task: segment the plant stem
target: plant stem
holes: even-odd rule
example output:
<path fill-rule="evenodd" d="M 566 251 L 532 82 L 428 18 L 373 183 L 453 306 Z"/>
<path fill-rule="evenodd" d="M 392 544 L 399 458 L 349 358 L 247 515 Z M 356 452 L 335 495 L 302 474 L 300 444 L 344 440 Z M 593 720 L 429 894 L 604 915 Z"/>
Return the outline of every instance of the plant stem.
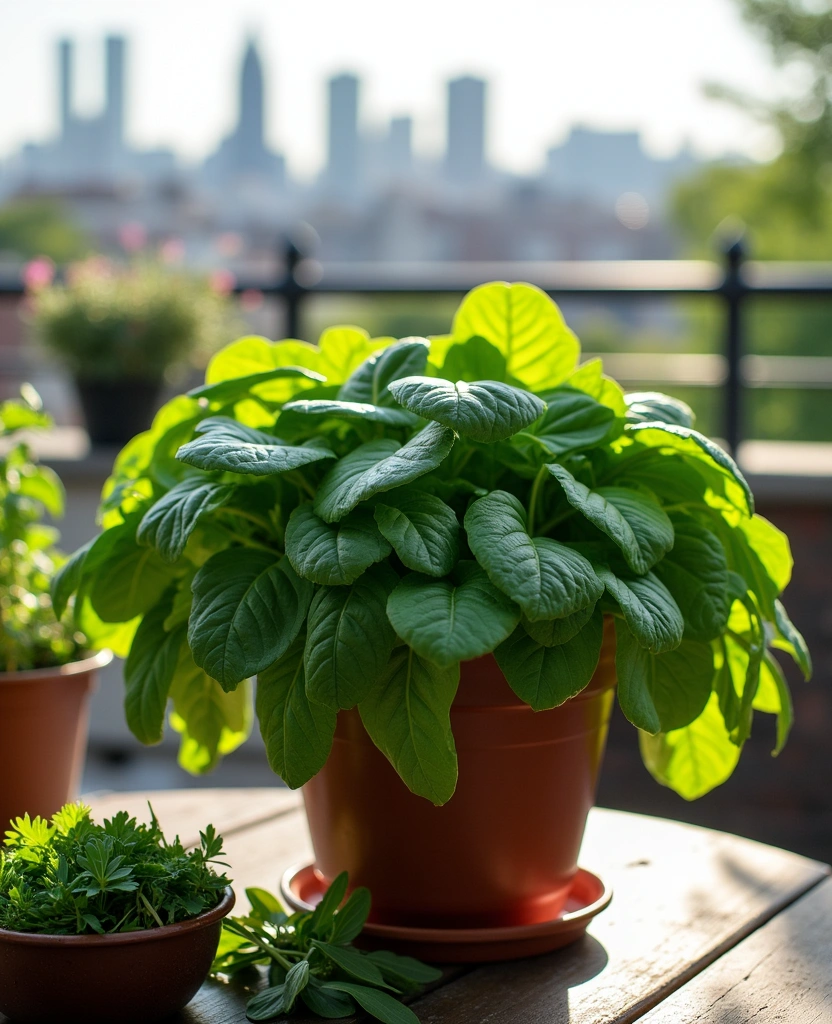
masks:
<path fill-rule="evenodd" d="M 140 898 L 157 923 L 159 927 L 163 927 L 163 923 L 155 909 L 142 892 L 138 894 Z"/>
<path fill-rule="evenodd" d="M 543 482 L 549 474 L 546 465 L 542 465 L 538 471 L 532 487 L 529 504 L 527 522 L 527 529 L 530 536 L 534 536 L 534 525 L 538 499 Z"/>

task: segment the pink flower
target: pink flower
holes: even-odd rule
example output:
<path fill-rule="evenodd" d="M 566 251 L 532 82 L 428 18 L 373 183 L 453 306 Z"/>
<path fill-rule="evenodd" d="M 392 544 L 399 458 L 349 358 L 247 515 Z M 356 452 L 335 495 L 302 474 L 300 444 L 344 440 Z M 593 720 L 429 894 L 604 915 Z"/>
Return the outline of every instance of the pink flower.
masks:
<path fill-rule="evenodd" d="M 27 263 L 22 272 L 22 279 L 27 290 L 35 292 L 44 288 L 51 284 L 54 278 L 55 270 L 54 262 L 46 257 L 38 257 Z"/>
<path fill-rule="evenodd" d="M 140 222 L 128 222 L 120 226 L 118 233 L 118 237 L 121 247 L 128 252 L 135 252 L 141 250 L 146 245 L 147 239 L 147 233 L 145 228 Z"/>
<path fill-rule="evenodd" d="M 212 290 L 221 295 L 227 295 L 232 291 L 236 283 L 235 275 L 231 271 L 224 269 L 212 271 L 209 277 L 209 283 Z"/>
<path fill-rule="evenodd" d="M 185 245 L 182 239 L 176 238 L 169 238 L 160 247 L 159 254 L 161 261 L 167 264 L 179 264 L 183 261 L 185 254 Z"/>

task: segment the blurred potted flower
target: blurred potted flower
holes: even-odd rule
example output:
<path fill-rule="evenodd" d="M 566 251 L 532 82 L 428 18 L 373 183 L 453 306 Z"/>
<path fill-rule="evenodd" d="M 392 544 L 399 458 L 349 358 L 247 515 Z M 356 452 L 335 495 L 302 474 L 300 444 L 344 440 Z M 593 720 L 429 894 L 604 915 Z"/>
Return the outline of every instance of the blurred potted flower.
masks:
<path fill-rule="evenodd" d="M 70 267 L 65 283 L 45 284 L 32 290 L 33 324 L 39 336 L 70 370 L 76 382 L 90 438 L 94 444 L 122 444 L 149 425 L 166 378 L 190 358 L 197 362 L 231 336 L 228 299 L 206 280 L 148 259 L 120 267 L 98 256 Z"/>
<path fill-rule="evenodd" d="M 49 589 L 53 576 L 65 559 L 56 549 L 57 531 L 43 523 L 44 514 L 62 515 L 64 494 L 60 480 L 51 469 L 37 464 L 27 443 L 19 439 L 19 430 L 49 426 L 49 418 L 40 411 L 40 399 L 31 387 L 24 385 L 23 400 L 0 403 L 0 631 L 0 835 L 13 817 L 27 813 L 51 816 L 74 794 L 80 778 L 86 739 L 88 698 L 94 686 L 97 669 L 112 659 L 109 650 L 90 655 L 83 635 L 54 609 Z"/>

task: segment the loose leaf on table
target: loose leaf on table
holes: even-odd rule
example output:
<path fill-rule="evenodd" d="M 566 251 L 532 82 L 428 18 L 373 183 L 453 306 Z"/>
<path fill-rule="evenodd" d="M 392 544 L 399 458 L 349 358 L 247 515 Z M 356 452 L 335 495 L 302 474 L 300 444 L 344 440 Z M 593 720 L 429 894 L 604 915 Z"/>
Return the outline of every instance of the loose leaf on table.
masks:
<path fill-rule="evenodd" d="M 339 391 L 338 398 L 342 401 L 362 403 L 379 406 L 395 406 L 395 402 L 388 389 L 389 384 L 400 378 L 423 373 L 427 364 L 429 343 L 426 339 L 413 338 L 402 340 L 372 355 L 355 370 Z"/>
<path fill-rule="evenodd" d="M 289 378 L 303 378 L 312 382 L 324 383 L 327 377 L 303 367 L 285 366 L 224 380 L 213 384 L 206 384 L 188 391 L 188 397 L 224 404 L 246 397 L 255 386 L 273 380 Z"/>
<path fill-rule="evenodd" d="M 293 511 L 287 523 L 285 537 L 286 553 L 293 567 L 298 574 L 311 582 L 327 586 L 346 585 L 353 583 L 371 565 L 387 557 L 392 547 L 381 534 L 371 511 L 364 509 L 356 509 L 336 524 L 328 524 L 318 516 L 310 503 L 304 503 Z"/>
<path fill-rule="evenodd" d="M 459 562 L 454 579 L 435 579 L 419 573 L 411 573 L 402 580 L 391 594 L 387 604 L 387 613 L 396 633 L 420 655 L 443 667 L 448 667 L 457 662 L 476 658 L 490 652 L 511 634 L 518 622 L 520 613 L 516 605 L 490 582 L 484 570 L 473 561 Z"/>
<path fill-rule="evenodd" d="M 151 744 L 160 742 L 163 734 L 165 713 L 169 693 L 179 659 L 180 649 L 185 641 L 185 626 L 180 626 L 170 632 L 164 631 L 164 622 L 171 610 L 174 592 L 170 591 L 142 620 L 135 635 L 125 666 L 125 715 L 130 730 L 142 743 Z"/>
<path fill-rule="evenodd" d="M 283 985 L 283 1012 L 287 1013 L 291 1011 L 299 994 L 305 989 L 309 981 L 310 969 L 309 962 L 304 959 L 292 965 L 286 975 Z"/>
<path fill-rule="evenodd" d="M 355 950 L 317 940 L 313 940 L 313 946 L 319 950 L 339 968 L 357 980 L 380 986 L 385 984 L 383 976 L 377 966 L 367 957 Z"/>
<path fill-rule="evenodd" d="M 531 285 L 496 282 L 483 285 L 469 292 L 458 309 L 453 322 L 453 337 L 455 341 L 466 341 L 475 336 L 481 337 L 496 347 L 505 357 L 508 373 L 534 392 L 561 383 L 574 369 L 578 359 L 580 348 L 576 337 L 566 325 L 557 306 L 539 289 Z"/>
<path fill-rule="evenodd" d="M 547 408 L 543 401 L 526 391 L 496 381 L 452 382 L 439 378 L 414 376 L 398 380 L 388 386 L 397 402 L 416 415 L 438 422 L 473 440 L 488 443 L 506 439 L 534 422 Z"/>
<path fill-rule="evenodd" d="M 546 467 L 561 485 L 568 502 L 590 522 L 609 537 L 620 549 L 629 567 L 636 573 L 643 574 L 653 567 L 673 546 L 674 534 L 672 522 L 654 497 L 643 492 L 623 487 L 603 487 L 593 490 L 578 480 L 564 467 L 558 464 L 551 464 Z"/>
<path fill-rule="evenodd" d="M 516 602 L 528 618 L 534 620 L 564 617 L 579 611 L 596 602 L 603 592 L 603 586 L 590 563 L 585 557 L 566 545 L 546 537 L 530 537 L 527 532 L 525 510 L 517 498 L 505 491 L 494 491 L 470 505 L 465 517 L 465 527 L 470 548 L 495 585 Z"/>
<path fill-rule="evenodd" d="M 540 645 L 521 626 L 494 652 L 497 662 L 514 692 L 536 711 L 549 709 L 558 706 L 584 689 L 591 679 L 598 664 L 603 636 L 603 616 L 596 610 L 585 626 L 569 640 L 558 646 L 548 647 Z"/>
<path fill-rule="evenodd" d="M 305 655 L 306 690 L 310 699 L 335 710 L 353 708 L 376 685 L 388 663 L 396 636 L 387 618 L 386 609 L 388 597 L 397 580 L 396 574 L 386 565 L 370 570 L 349 587 L 323 587 L 317 591 L 309 609 Z"/>
<path fill-rule="evenodd" d="M 287 558 L 256 548 L 230 548 L 214 555 L 198 570 L 193 583 L 193 603 L 188 632 L 188 640 L 196 663 L 229 690 L 243 679 L 260 672 L 283 655 L 300 631 L 312 598 L 313 585 L 296 574 Z"/>
<path fill-rule="evenodd" d="M 312 975 L 308 986 L 301 993 L 301 999 L 310 1010 L 318 1016 L 330 1019 L 342 1018 L 352 1015 L 355 1011 L 355 1004 L 349 996 L 338 991 L 325 989 L 322 983 L 318 982 Z"/>
<path fill-rule="evenodd" d="M 380 968 L 384 977 L 394 982 L 401 981 L 417 985 L 428 984 L 441 978 L 443 973 L 439 968 L 433 967 L 411 957 L 397 954 L 387 950 L 375 950 L 366 955 Z"/>
<path fill-rule="evenodd" d="M 454 791 L 457 777 L 457 759 L 449 715 L 459 680 L 458 665 L 442 668 L 421 657 L 409 647 L 403 646 L 394 650 L 382 679 L 359 705 L 362 722 L 373 741 L 391 763 L 411 791 L 440 805 L 450 799 Z"/>
<path fill-rule="evenodd" d="M 194 528 L 201 517 L 227 504 L 234 496 L 236 489 L 233 485 L 223 484 L 198 475 L 186 477 L 158 500 L 148 511 L 140 522 L 137 533 L 137 542 L 155 547 L 165 560 L 173 562 L 180 557 Z"/>
<path fill-rule="evenodd" d="M 256 995 L 246 1004 L 246 1017 L 252 1021 L 266 1021 L 271 1020 L 283 1014 L 285 1008 L 283 996 L 284 984 L 268 987 Z"/>
<path fill-rule="evenodd" d="M 387 496 L 375 505 L 374 515 L 378 528 L 407 568 L 434 576 L 443 576 L 450 572 L 458 559 L 461 528 L 454 511 L 437 496 L 424 492 L 404 490 Z"/>
<path fill-rule="evenodd" d="M 687 404 L 676 398 L 656 392 L 634 392 L 625 396 L 627 408 L 627 422 L 631 424 L 638 423 L 653 423 L 660 422 L 688 428 L 693 428 L 695 417 L 693 411 Z"/>
<path fill-rule="evenodd" d="M 638 728 L 650 734 L 678 729 L 691 723 L 703 710 L 710 694 L 714 672 L 713 652 L 709 644 L 686 640 L 674 650 L 661 654 L 652 654 L 640 644 L 624 623 L 617 621 L 616 626 L 616 664 L 619 702 L 626 717 Z"/>
<path fill-rule="evenodd" d="M 319 485 L 314 503 L 315 512 L 326 522 L 335 522 L 342 518 L 358 504 L 376 494 L 411 482 L 438 467 L 453 447 L 455 436 L 452 430 L 437 423 L 431 423 L 401 447 L 391 439 L 382 439 L 361 445 L 339 461 L 329 471 Z"/>
<path fill-rule="evenodd" d="M 181 461 L 203 470 L 216 470 L 256 476 L 270 476 L 290 471 L 320 460 L 335 458 L 335 454 L 325 447 L 316 445 L 298 446 L 286 445 L 281 439 L 226 417 L 217 416 L 202 421 L 197 428 L 200 436 L 180 448 L 176 457 Z"/>
<path fill-rule="evenodd" d="M 305 692 L 304 659 L 305 636 L 300 634 L 281 657 L 257 676 L 256 710 L 271 769 L 293 790 L 307 783 L 324 765 L 331 749 L 337 714 L 334 710 L 310 701 Z"/>
<path fill-rule="evenodd" d="M 682 614 L 686 637 L 703 641 L 713 640 L 722 633 L 728 620 L 730 606 L 728 565 L 724 549 L 719 539 L 712 531 L 692 521 L 675 519 L 674 524 L 675 546 L 655 567 L 656 576 L 667 586 Z"/>
<path fill-rule="evenodd" d="M 550 454 L 556 456 L 597 445 L 608 436 L 616 419 L 614 411 L 580 390 L 564 387 L 546 393 L 547 410 L 533 426 L 518 435 L 518 440 L 530 440 L 544 448 Z"/>
<path fill-rule="evenodd" d="M 383 991 L 354 983 L 333 980 L 324 982 L 322 986 L 326 989 L 347 993 L 368 1013 L 385 1024 L 419 1024 L 419 1019 L 411 1009 Z"/>
<path fill-rule="evenodd" d="M 283 412 L 289 412 L 312 417 L 326 417 L 380 423 L 395 427 L 413 427 L 419 423 L 418 417 L 401 409 L 364 403 L 324 399 L 301 399 L 286 404 L 283 408 Z"/>
<path fill-rule="evenodd" d="M 629 629 L 640 645 L 655 654 L 666 652 L 678 647 L 683 637 L 685 622 L 681 612 L 669 590 L 652 572 L 640 577 L 619 578 L 605 567 L 596 567 L 596 571 L 609 593 L 618 604 Z"/>

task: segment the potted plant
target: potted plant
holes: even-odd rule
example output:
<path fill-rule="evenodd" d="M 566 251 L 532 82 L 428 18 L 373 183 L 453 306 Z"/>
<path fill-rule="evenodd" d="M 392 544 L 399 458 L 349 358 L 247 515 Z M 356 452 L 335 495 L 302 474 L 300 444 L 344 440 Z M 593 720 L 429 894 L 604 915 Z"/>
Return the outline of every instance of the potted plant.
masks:
<path fill-rule="evenodd" d="M 208 354 L 230 335 L 226 300 L 205 281 L 151 261 L 139 261 L 120 267 L 98 256 L 71 267 L 65 283 L 40 286 L 32 293 L 32 320 L 36 333 L 68 368 L 76 383 L 92 443 L 121 445 L 149 425 L 158 404 L 162 387 L 170 371 L 194 354 Z"/>
<path fill-rule="evenodd" d="M 779 751 L 792 720 L 788 689 L 770 648 L 786 650 L 809 675 L 807 648 L 778 600 L 792 569 L 785 535 L 755 513 L 749 487 L 729 455 L 693 428 L 693 414 L 685 404 L 654 393 L 626 396 L 596 360 L 580 365 L 578 342 L 546 295 L 530 285 L 493 283 L 467 295 L 447 336 L 392 342 L 347 327 L 326 330 L 318 346 L 244 338 L 213 357 L 204 386 L 174 401 L 119 455 L 102 500 L 106 531 L 71 562 L 57 586 L 83 595 L 102 619 L 138 623 L 126 670 L 128 723 L 140 740 L 159 740 L 169 696 L 179 728 L 192 735 L 208 712 L 215 722 L 210 749 L 217 753 L 222 724 L 235 735 L 236 694 L 257 676 L 257 714 L 271 765 L 290 787 L 303 786 L 318 871 L 330 881 L 342 870 L 373 891 L 375 922 L 510 927 L 557 917 L 569 890 L 599 767 L 616 680 L 619 705 L 638 731 L 644 762 L 656 778 L 691 799 L 730 776 L 758 710 L 777 715 Z"/>
<path fill-rule="evenodd" d="M 0 687 L 0 835 L 12 818 L 25 812 L 50 816 L 78 791 L 86 743 L 89 697 L 95 685 L 97 670 L 111 659 L 110 651 L 90 653 L 85 638 L 70 616 L 56 615 L 49 592 L 52 576 L 64 557 L 56 550 L 57 531 L 43 522 L 46 514 L 58 518 L 63 512 L 64 490 L 55 472 L 37 463 L 29 445 L 18 437 L 21 430 L 50 426 L 49 418 L 42 412 L 39 396 L 29 385 L 23 385 L 23 400 L 0 403 Z"/>
<path fill-rule="evenodd" d="M 16 820 L 0 850 L 0 1012 L 27 1024 L 49 1024 L 57 1020 L 101 1024 L 117 1021 L 140 1024 L 169 1017 L 191 1000 L 208 974 L 218 946 L 223 919 L 234 906 L 234 895 L 225 876 L 214 869 L 223 865 L 222 839 L 210 825 L 200 835 L 200 847 L 186 852 L 178 839 L 167 841 L 151 808 L 151 823 L 146 826 L 122 811 L 97 826 L 91 819 L 89 807 L 68 803 L 48 821 L 26 815 Z"/>

